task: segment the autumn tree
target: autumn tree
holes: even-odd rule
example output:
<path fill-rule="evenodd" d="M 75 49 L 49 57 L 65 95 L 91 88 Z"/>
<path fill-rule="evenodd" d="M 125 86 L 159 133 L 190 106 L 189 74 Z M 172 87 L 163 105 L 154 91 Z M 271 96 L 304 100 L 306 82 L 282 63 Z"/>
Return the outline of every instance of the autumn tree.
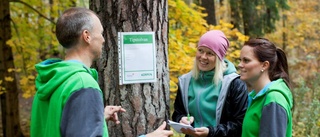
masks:
<path fill-rule="evenodd" d="M 266 37 L 273 41 L 277 45 L 284 49 L 287 53 L 289 65 L 289 70 L 292 82 L 294 87 L 292 91 L 295 102 L 295 108 L 293 111 L 293 123 L 299 123 L 293 125 L 293 136 L 309 136 L 311 137 L 320 136 L 320 107 L 319 109 L 320 101 L 319 102 L 320 94 L 320 55 L 320 22 L 319 18 L 320 12 L 320 3 L 317 1 L 289 0 L 290 10 L 282 12 L 283 18 L 277 24 L 277 31 L 271 34 L 266 35 Z"/>
<path fill-rule="evenodd" d="M 34 65 L 42 60 L 52 57 L 63 57 L 63 51 L 55 37 L 54 29 L 55 21 L 60 13 L 65 9 L 72 6 L 75 6 L 79 3 L 75 0 L 72 0 L 64 2 L 60 2 L 59 0 L 42 0 L 38 1 L 30 0 L 5 0 L 4 4 L 1 1 L 1 21 L 10 21 L 5 26 L 1 25 L 0 33 L 7 38 L 0 42 L 8 45 L 1 46 L 1 52 L 0 54 L 1 58 L 5 59 L 4 64 L 0 62 L 1 66 L 0 73 L 0 87 L 1 91 L 8 91 L 1 97 L 8 96 L 11 98 L 1 99 L 3 122 L 4 131 L 3 132 L 9 136 L 20 136 L 21 132 L 19 128 L 22 120 L 25 122 L 23 125 L 28 127 L 22 128 L 24 132 L 25 137 L 29 135 L 28 131 L 30 116 L 23 116 L 19 115 L 19 94 L 22 94 L 22 97 L 27 98 L 32 97 L 36 91 L 35 88 L 34 81 L 37 74 L 36 74 Z M 13 131 L 15 135 L 9 134 L 4 130 Z M 21 106 L 24 107 L 30 108 L 30 106 Z M 5 112 L 2 110 L 9 110 L 10 111 Z M 5 77 L 5 81 L 1 79 Z M 9 81 L 11 85 L 7 85 Z M 11 118 L 7 118 L 9 114 Z M 9 120 L 14 119 L 14 122 Z M 5 15 L 10 12 L 11 14 Z M 9 33 L 8 30 L 12 30 Z M 5 69 L 2 67 L 8 67 Z"/>
<path fill-rule="evenodd" d="M 9 0 L 3 0 L 0 5 L 0 29 L 1 27 L 0 34 L 0 88 L 1 96 L 0 94 L 1 102 L 1 109 L 3 129 L 3 136 L 12 137 L 18 137 L 23 136 L 20 126 L 19 115 L 19 110 L 18 95 L 19 93 L 17 88 L 15 72 L 14 59 L 12 49 L 6 42 L 11 38 L 10 15 L 10 11 Z"/>
<path fill-rule="evenodd" d="M 287 3 L 287 0 L 253 0 L 255 1 L 249 0 L 230 0 L 231 14 L 232 22 L 237 29 L 239 30 L 243 30 L 244 34 L 249 36 L 256 37 L 262 36 L 265 34 L 270 33 L 275 31 L 275 24 L 280 18 L 280 16 L 279 11 L 283 9 L 284 10 L 289 9 L 289 7 Z"/>
<path fill-rule="evenodd" d="M 161 0 L 129 1 L 125 0 L 107 1 L 91 0 L 90 9 L 92 9 L 100 16 L 104 30 L 104 34 L 106 41 L 103 49 L 102 58 L 97 63 L 98 70 L 100 78 L 100 86 L 105 93 L 106 105 L 120 105 L 127 110 L 125 113 L 120 114 L 121 125 L 116 125 L 113 123 L 108 123 L 109 131 L 109 135 L 114 137 L 119 136 L 129 137 L 136 136 L 153 131 L 164 121 L 169 118 L 169 82 L 168 59 L 168 16 L 167 0 Z M 124 85 L 119 85 L 118 58 L 118 44 L 117 33 L 120 32 L 141 32 L 143 31 L 151 31 L 155 32 L 156 50 L 157 82 L 151 83 L 144 83 Z"/>
<path fill-rule="evenodd" d="M 215 25 L 217 25 L 217 22 L 215 10 L 215 1 L 213 0 L 202 0 L 200 3 L 201 6 L 205 8 L 204 13 L 208 14 L 207 15 L 205 18 L 208 24 Z"/>
<path fill-rule="evenodd" d="M 188 5 L 182 0 L 169 0 L 169 36 L 169 55 L 170 77 L 170 83 L 171 87 L 170 91 L 175 92 L 177 87 L 178 77 L 185 73 L 188 73 L 192 68 L 194 63 L 194 59 L 196 52 L 197 43 L 201 35 L 205 33 L 206 31 L 215 29 L 223 31 L 226 35 L 230 42 L 230 46 L 228 50 L 227 59 L 237 64 L 237 59 L 240 53 L 240 47 L 248 38 L 248 37 L 239 32 L 237 29 L 232 29 L 235 27 L 231 24 L 223 21 L 219 21 L 219 25 L 209 25 L 204 18 L 207 17 L 203 10 L 203 8 L 195 4 Z M 175 98 L 174 96 L 171 96 L 171 100 Z"/>

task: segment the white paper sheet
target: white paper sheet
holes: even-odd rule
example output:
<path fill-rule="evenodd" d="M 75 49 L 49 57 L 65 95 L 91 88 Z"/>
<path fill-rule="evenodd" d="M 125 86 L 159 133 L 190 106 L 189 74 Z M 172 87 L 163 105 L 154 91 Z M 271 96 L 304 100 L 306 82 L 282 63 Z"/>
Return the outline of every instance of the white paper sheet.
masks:
<path fill-rule="evenodd" d="M 176 132 L 181 133 L 182 133 L 181 130 L 181 128 L 190 129 L 193 131 L 195 131 L 195 130 L 191 125 L 187 125 L 185 124 L 179 123 L 172 121 L 168 120 L 168 123 Z"/>

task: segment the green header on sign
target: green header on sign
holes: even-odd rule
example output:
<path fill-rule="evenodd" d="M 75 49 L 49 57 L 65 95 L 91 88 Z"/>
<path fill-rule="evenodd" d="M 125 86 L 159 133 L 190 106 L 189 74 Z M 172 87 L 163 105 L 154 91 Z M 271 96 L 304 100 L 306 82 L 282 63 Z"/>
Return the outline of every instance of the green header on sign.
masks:
<path fill-rule="evenodd" d="M 151 34 L 147 35 L 147 34 L 145 35 L 124 35 L 124 44 L 139 44 L 152 43 L 153 41 L 152 35 Z"/>

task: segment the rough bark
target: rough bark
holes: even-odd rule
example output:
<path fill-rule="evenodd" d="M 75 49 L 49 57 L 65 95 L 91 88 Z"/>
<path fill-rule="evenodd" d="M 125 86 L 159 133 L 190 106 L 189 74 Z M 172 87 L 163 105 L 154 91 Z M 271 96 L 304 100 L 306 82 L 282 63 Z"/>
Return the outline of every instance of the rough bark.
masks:
<path fill-rule="evenodd" d="M 90 0 L 90 8 L 96 12 L 100 17 L 104 27 L 104 35 L 106 40 L 101 59 L 96 63 L 99 73 L 99 82 L 101 87 L 105 94 L 106 105 L 120 105 L 128 111 L 120 115 L 121 124 L 119 125 L 109 122 L 108 124 L 109 130 L 109 136 L 114 137 L 118 136 L 129 137 L 136 136 L 154 131 L 163 121 L 169 118 L 169 82 L 168 59 L 168 11 L 167 0 L 109 0 L 105 1 L 95 0 Z M 123 85 L 119 85 L 118 56 L 117 32 L 139 32 L 142 31 L 155 31 L 157 66 L 157 82 L 153 83 L 147 83 Z"/>
<path fill-rule="evenodd" d="M 10 68 L 15 68 L 14 65 L 12 50 L 10 46 L 6 44 L 6 41 L 10 39 L 11 37 L 10 19 L 10 15 L 9 0 L 3 0 L 0 5 L 0 42 L 0 80 L 3 82 L 0 86 L 5 88 L 4 93 L 0 95 L 1 101 L 1 108 L 3 135 L 5 137 L 18 137 L 23 136 L 20 126 L 19 109 L 19 105 L 18 95 L 19 95 L 16 83 L 14 71 L 10 72 L 6 71 Z M 8 77 L 14 78 L 14 81 L 7 81 L 3 78 Z M 0 91 L 3 91 L 1 88 Z"/>

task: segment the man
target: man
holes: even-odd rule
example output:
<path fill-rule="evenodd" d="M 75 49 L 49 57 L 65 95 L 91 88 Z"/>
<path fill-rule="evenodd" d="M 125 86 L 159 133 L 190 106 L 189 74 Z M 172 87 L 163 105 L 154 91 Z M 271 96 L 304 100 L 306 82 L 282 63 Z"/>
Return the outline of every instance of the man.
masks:
<path fill-rule="evenodd" d="M 38 73 L 36 80 L 36 87 L 37 91 L 34 98 L 31 115 L 31 137 L 56 137 L 63 136 L 71 137 L 75 136 L 77 137 L 81 136 L 85 137 L 92 136 L 108 136 L 106 120 L 111 120 L 117 123 L 120 123 L 117 116 L 117 112 L 125 112 L 125 110 L 119 106 L 108 106 L 104 109 L 102 92 L 97 82 L 98 76 L 96 70 L 90 68 L 93 62 L 99 58 L 101 54 L 103 44 L 105 40 L 102 34 L 103 28 L 99 18 L 93 11 L 83 8 L 70 8 L 64 12 L 57 22 L 56 27 L 56 35 L 59 42 L 66 50 L 66 55 L 64 60 L 58 59 L 49 59 L 40 63 L 35 66 Z M 163 130 L 166 126 L 161 126 L 153 133 L 159 133 L 166 136 L 172 135 L 172 131 Z"/>

